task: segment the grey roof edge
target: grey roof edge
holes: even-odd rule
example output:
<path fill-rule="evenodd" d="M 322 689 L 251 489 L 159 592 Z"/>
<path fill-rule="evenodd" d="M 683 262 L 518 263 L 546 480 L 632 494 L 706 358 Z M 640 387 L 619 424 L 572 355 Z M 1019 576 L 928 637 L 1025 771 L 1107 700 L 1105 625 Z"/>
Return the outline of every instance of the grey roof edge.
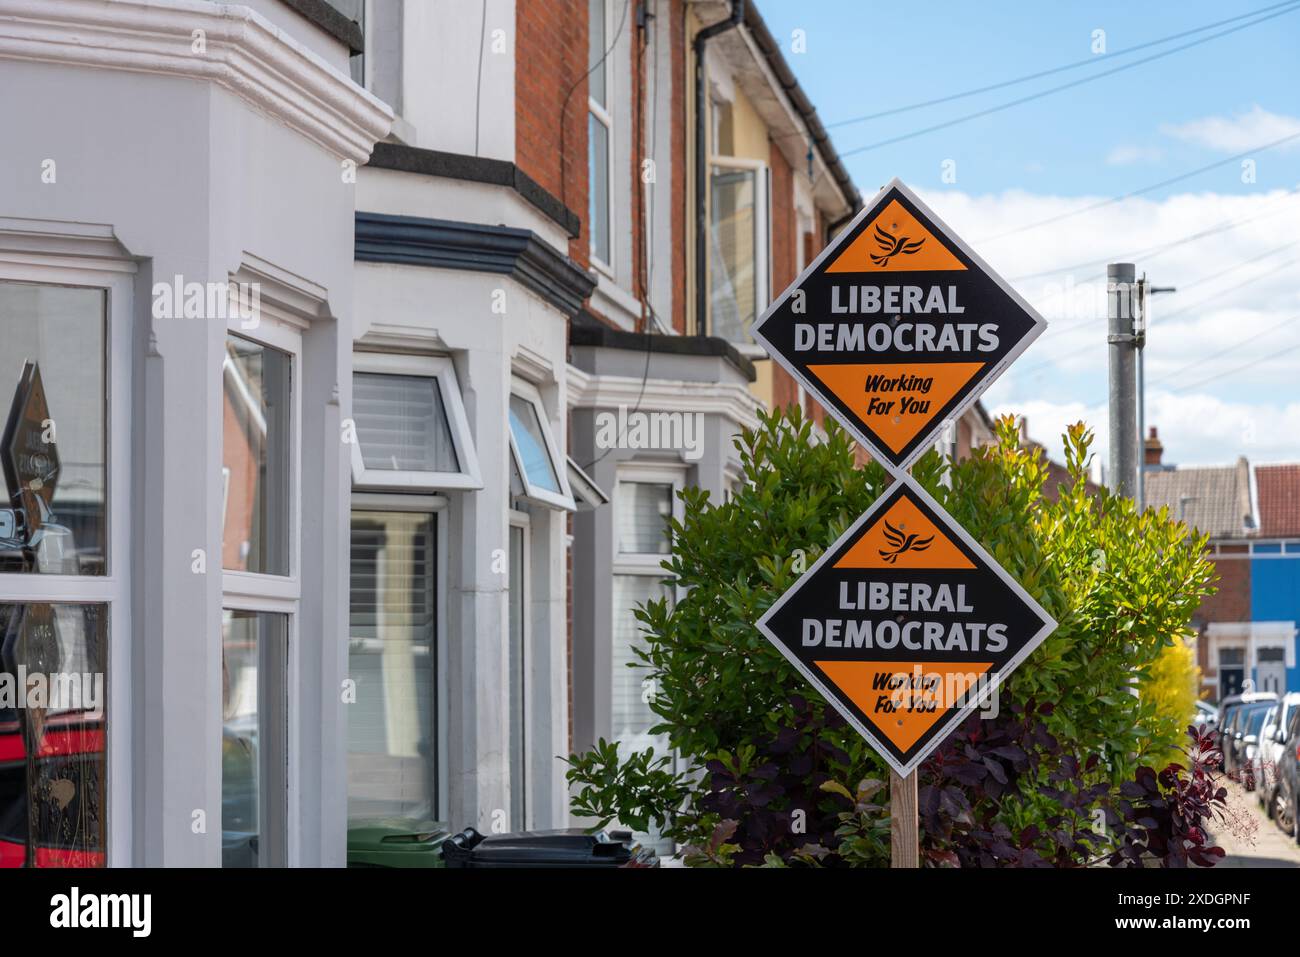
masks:
<path fill-rule="evenodd" d="M 376 143 L 367 165 L 374 168 L 502 186 L 514 190 L 522 198 L 566 231 L 570 237 L 576 238 L 580 231 L 580 217 L 557 197 L 549 192 L 511 161 L 435 150 L 388 142 Z"/>
<path fill-rule="evenodd" d="M 595 286 L 595 279 L 579 265 L 528 229 L 379 213 L 362 210 L 355 212 L 354 259 L 359 261 L 446 268 L 508 275 L 571 318 L 579 312 Z"/>
<path fill-rule="evenodd" d="M 364 36 L 360 24 L 348 18 L 324 0 L 279 0 L 285 5 L 320 29 L 329 34 L 347 46 L 351 54 L 364 54 Z"/>
<path fill-rule="evenodd" d="M 754 0 L 745 3 L 745 25 L 782 87 L 783 91 L 806 124 L 815 145 L 850 208 L 850 215 L 860 209 L 863 201 L 861 194 L 844 165 L 813 105 L 807 96 L 758 10 Z"/>
<path fill-rule="evenodd" d="M 582 309 L 574 316 L 570 326 L 570 347 L 595 347 L 670 354 L 719 357 L 730 364 L 750 382 L 756 381 L 756 371 L 753 361 L 743 355 L 729 342 L 719 337 L 641 333 L 630 332 L 614 328 Z"/>

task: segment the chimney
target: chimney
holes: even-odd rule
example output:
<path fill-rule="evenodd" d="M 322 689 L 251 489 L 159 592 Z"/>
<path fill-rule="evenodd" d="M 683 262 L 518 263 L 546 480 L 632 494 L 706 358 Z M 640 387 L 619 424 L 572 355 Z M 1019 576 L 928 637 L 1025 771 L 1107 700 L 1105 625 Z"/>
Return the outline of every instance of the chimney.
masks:
<path fill-rule="evenodd" d="M 1149 429 L 1149 436 L 1144 443 L 1144 465 L 1149 467 L 1162 465 L 1163 445 L 1158 437 L 1157 430 L 1154 426 Z"/>

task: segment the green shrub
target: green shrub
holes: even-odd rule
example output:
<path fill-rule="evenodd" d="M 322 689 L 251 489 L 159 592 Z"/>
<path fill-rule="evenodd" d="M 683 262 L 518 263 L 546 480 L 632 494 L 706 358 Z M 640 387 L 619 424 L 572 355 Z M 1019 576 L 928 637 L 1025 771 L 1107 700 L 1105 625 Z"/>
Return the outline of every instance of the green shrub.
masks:
<path fill-rule="evenodd" d="M 657 692 L 651 705 L 687 773 L 671 774 L 667 757 L 644 754 L 622 767 L 609 744 L 569 759 L 574 812 L 604 824 L 616 818 L 634 827 L 655 826 L 693 849 L 697 862 L 729 865 L 788 862 L 887 863 L 888 846 L 875 825 L 851 819 L 884 812 L 868 801 L 847 812 L 842 792 L 866 794 L 887 775 L 883 763 L 759 633 L 753 623 L 883 491 L 889 479 L 877 464 L 857 468 L 853 442 L 829 420 L 823 438 L 797 413 L 776 412 L 737 439 L 745 478 L 729 502 L 714 504 L 701 489 L 684 489 L 685 519 L 673 525 L 673 554 L 664 564 L 668 581 L 682 589 L 679 602 L 652 601 L 636 614 L 646 632 L 643 662 Z M 1002 707 L 1011 702 L 1053 702 L 1042 722 L 1088 762 L 1089 783 L 1114 787 L 1177 746 L 1183 729 L 1170 725 L 1160 700 L 1144 693 L 1163 650 L 1179 639 L 1208 588 L 1212 565 L 1204 558 L 1204 544 L 1161 510 L 1136 513 L 1133 503 L 1087 485 L 1089 431 L 1075 425 L 1065 438 L 1069 478 L 1054 501 L 1042 496 L 1048 470 L 1041 451 L 1019 447 L 1013 422 L 998 422 L 998 442 L 951 464 L 930 451 L 911 473 L 1060 623 L 1002 688 Z M 1018 793 L 1000 803 L 999 817 L 1013 830 L 1041 824 L 1060 809 L 1044 782 L 1029 774 L 1018 779 Z"/>

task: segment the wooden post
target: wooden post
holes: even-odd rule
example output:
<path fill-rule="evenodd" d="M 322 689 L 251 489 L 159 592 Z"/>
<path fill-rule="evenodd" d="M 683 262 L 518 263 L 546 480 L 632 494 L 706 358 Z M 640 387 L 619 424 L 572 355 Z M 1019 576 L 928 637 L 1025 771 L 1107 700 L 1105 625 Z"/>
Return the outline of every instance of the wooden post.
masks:
<path fill-rule="evenodd" d="M 891 768 L 889 782 L 890 790 L 891 830 L 891 868 L 919 868 L 919 834 L 917 780 L 915 772 L 903 779 Z"/>

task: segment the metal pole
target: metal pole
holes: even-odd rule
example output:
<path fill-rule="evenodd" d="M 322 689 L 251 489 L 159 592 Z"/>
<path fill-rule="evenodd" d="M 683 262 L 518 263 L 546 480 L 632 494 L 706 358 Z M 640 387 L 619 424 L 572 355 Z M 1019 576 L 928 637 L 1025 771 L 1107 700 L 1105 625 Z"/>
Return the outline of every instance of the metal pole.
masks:
<path fill-rule="evenodd" d="M 1111 489 L 1115 494 L 1131 497 L 1136 490 L 1137 468 L 1136 377 L 1136 338 L 1134 326 L 1134 287 L 1135 269 L 1133 263 L 1112 263 L 1107 266 L 1108 290 L 1109 398 L 1109 468 Z"/>
<path fill-rule="evenodd" d="M 1145 275 L 1138 281 L 1138 316 L 1136 329 L 1136 397 L 1137 401 L 1136 420 L 1136 453 L 1137 457 L 1135 499 L 1139 511 L 1145 508 L 1145 474 L 1146 466 L 1145 443 L 1145 395 L 1144 352 L 1147 324 L 1147 282 Z"/>
<path fill-rule="evenodd" d="M 901 777 L 891 768 L 889 777 L 891 820 L 891 868 L 919 868 L 919 833 L 917 775 L 915 771 L 905 778 Z"/>
<path fill-rule="evenodd" d="M 1145 447 L 1146 437 L 1144 356 L 1146 339 L 1150 326 L 1150 299 L 1156 295 L 1177 292 L 1177 287 L 1151 285 L 1144 274 L 1138 285 L 1138 298 L 1137 355 L 1137 447 L 1138 462 L 1136 502 L 1140 510 L 1145 508 L 1145 478 L 1146 464 Z"/>

